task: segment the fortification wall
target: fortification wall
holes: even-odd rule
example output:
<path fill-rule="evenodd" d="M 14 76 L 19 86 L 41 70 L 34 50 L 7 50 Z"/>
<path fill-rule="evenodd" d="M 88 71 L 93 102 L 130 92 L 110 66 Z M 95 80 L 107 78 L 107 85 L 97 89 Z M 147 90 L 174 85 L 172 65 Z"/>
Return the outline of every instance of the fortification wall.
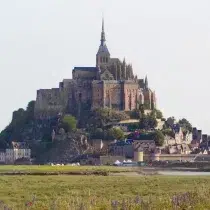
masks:
<path fill-rule="evenodd" d="M 104 81 L 104 103 L 105 107 L 108 107 L 114 109 L 121 110 L 122 108 L 122 83 L 118 81 L 114 80 L 109 80 L 111 81 L 106 80 L 108 81 Z"/>
<path fill-rule="evenodd" d="M 63 97 L 62 97 L 63 95 L 62 90 L 61 92 L 59 88 L 55 88 L 51 89 L 41 89 L 37 91 L 37 95 L 35 105 L 35 117 L 38 118 L 42 118 L 48 116 L 56 115 L 64 110 Z"/>
<path fill-rule="evenodd" d="M 97 80 L 96 80 L 92 82 L 92 109 L 103 107 L 104 107 L 104 86 L 103 81 Z"/>
<path fill-rule="evenodd" d="M 133 82 L 128 82 L 126 83 L 125 81 L 124 86 L 124 109 L 127 111 L 131 110 L 136 109 L 137 105 L 137 101 L 139 92 L 139 88 L 137 83 Z"/>

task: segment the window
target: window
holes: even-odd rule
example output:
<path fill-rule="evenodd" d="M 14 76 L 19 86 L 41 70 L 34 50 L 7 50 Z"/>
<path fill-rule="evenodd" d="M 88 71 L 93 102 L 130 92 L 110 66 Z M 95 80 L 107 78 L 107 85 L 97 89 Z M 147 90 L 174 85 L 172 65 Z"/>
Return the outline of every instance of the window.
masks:
<path fill-rule="evenodd" d="M 106 63 L 108 63 L 108 57 L 106 57 Z"/>

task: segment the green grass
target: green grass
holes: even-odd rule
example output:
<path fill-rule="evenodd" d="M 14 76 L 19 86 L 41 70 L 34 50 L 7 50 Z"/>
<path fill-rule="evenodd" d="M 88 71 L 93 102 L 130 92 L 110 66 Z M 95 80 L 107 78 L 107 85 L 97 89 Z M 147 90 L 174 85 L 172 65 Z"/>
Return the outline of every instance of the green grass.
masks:
<path fill-rule="evenodd" d="M 209 200 L 210 192 L 210 177 L 197 177 L 193 176 L 189 177 L 161 176 L 136 176 L 132 177 L 120 176 L 68 176 L 64 175 L 60 176 L 26 176 L 0 176 L 0 199 L 13 209 L 27 209 L 25 206 L 26 201 L 31 200 L 34 194 L 36 196 L 36 200 L 30 209 L 55 209 L 49 207 L 55 205 L 57 209 L 65 210 L 66 209 L 85 209 L 80 206 L 84 205 L 89 209 L 111 209 L 111 201 L 116 200 L 121 202 L 125 199 L 124 204 L 118 204 L 119 209 L 124 209 L 119 205 L 130 205 L 130 209 L 141 209 L 143 204 L 134 206 L 134 200 L 138 194 L 144 201 L 145 205 L 149 205 L 153 209 L 172 209 L 172 205 L 170 199 L 176 193 L 192 192 L 189 203 L 186 202 L 182 205 L 187 205 L 188 207 L 193 204 L 192 208 L 188 209 L 196 209 L 200 210 L 205 209 L 210 209 L 210 204 Z"/>
<path fill-rule="evenodd" d="M 0 174 L 5 173 L 21 172 L 22 173 L 31 173 L 29 174 L 37 173 L 45 175 L 45 174 L 49 173 L 58 172 L 56 173 L 75 172 L 114 172 L 125 172 L 134 170 L 132 168 L 124 167 L 104 166 L 67 166 L 69 165 L 61 166 L 57 166 L 39 165 L 41 166 L 35 165 L 16 165 L 18 166 L 12 165 L 3 165 L 1 166 L 0 167 Z"/>

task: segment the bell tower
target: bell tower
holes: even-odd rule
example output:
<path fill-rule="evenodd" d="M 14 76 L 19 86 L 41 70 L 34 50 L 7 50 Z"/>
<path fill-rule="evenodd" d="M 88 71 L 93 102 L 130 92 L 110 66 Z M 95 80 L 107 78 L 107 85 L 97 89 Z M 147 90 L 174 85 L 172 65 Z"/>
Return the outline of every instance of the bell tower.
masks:
<path fill-rule="evenodd" d="M 107 65 L 109 62 L 110 58 L 110 54 L 108 49 L 106 45 L 105 33 L 104 28 L 104 19 L 102 19 L 102 25 L 101 38 L 100 42 L 101 42 L 97 53 L 96 56 L 96 66 L 97 66 L 101 67 L 99 66 Z"/>

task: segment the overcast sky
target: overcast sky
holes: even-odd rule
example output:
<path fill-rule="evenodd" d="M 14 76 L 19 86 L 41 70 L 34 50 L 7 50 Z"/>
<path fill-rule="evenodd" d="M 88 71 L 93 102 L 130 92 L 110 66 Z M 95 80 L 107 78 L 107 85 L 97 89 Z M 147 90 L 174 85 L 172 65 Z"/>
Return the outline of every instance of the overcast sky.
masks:
<path fill-rule="evenodd" d="M 0 112 L 0 131 L 11 121 L 13 111 L 21 107 L 25 108 L 30 100 L 36 100 L 36 89 L 58 87 L 58 82 L 65 78 L 71 78 L 71 71 L 74 66 L 94 66 L 96 53 L 100 43 L 101 21 L 102 13 L 104 13 L 107 44 L 112 57 L 126 58 L 126 61 L 132 63 L 134 71 L 141 79 L 147 74 L 150 87 L 156 91 L 158 108 L 162 110 L 165 117 L 172 116 L 179 118 L 185 117 L 195 126 L 210 134 L 210 93 L 210 4 L 209 0 L 125 0 L 78 0 L 74 1 L 54 0 L 0 0 L 0 95 L 1 99 Z"/>

